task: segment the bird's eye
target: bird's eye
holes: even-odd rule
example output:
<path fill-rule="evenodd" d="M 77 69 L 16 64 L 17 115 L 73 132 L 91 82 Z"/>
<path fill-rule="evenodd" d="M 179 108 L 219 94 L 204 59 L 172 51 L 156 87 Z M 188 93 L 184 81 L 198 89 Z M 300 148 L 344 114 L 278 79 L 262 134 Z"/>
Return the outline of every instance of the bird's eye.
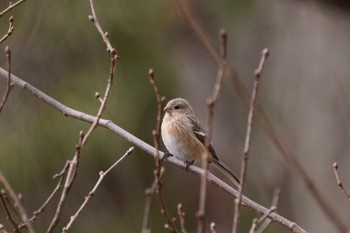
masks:
<path fill-rule="evenodd" d="M 176 110 L 180 108 L 180 106 L 179 105 L 175 105 L 174 108 Z"/>

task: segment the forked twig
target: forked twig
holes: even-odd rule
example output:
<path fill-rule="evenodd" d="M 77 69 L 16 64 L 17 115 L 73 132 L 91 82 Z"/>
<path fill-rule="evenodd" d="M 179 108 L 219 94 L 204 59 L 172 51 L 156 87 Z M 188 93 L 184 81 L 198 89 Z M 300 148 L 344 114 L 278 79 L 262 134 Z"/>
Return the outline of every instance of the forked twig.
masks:
<path fill-rule="evenodd" d="M 26 224 L 26 227 L 30 233 L 35 233 L 34 229 L 31 223 L 29 222 L 28 221 L 28 216 L 27 212 L 21 202 L 17 194 L 12 187 L 2 172 L 1 170 L 0 173 L 0 182 L 4 184 L 5 189 L 9 195 L 13 202 L 13 206 L 14 206 L 16 210 L 18 210 L 20 217 L 21 221 Z"/>
<path fill-rule="evenodd" d="M 13 219 L 9 209 L 8 208 L 5 200 L 6 194 L 7 193 L 3 190 L 1 190 L 0 197 L 2 204 L 4 207 L 7 217 L 7 218 L 11 223 L 14 227 L 14 229 L 16 233 L 20 233 L 21 232 L 18 227 L 18 225 L 14 219 Z"/>
<path fill-rule="evenodd" d="M 269 215 L 274 212 L 277 208 L 277 206 L 281 189 L 279 187 L 274 190 L 274 193 L 271 206 L 269 209 L 269 211 L 267 212 L 258 219 L 256 218 L 254 219 L 250 230 L 249 233 L 262 233 L 267 227 L 271 222 L 270 218 L 269 220 L 268 217 Z M 259 227 L 257 230 L 256 227 L 259 226 Z"/>
<path fill-rule="evenodd" d="M 179 221 L 180 221 L 181 233 L 187 233 L 187 231 L 185 227 L 185 213 L 182 208 L 182 204 L 180 202 L 177 206 L 177 213 Z"/>
<path fill-rule="evenodd" d="M 134 147 L 131 147 L 126 151 L 124 155 L 120 158 L 111 166 L 104 172 L 102 170 L 99 174 L 99 178 L 92 190 L 89 192 L 88 196 L 86 196 L 84 201 L 77 211 L 74 215 L 70 217 L 70 220 L 68 224 L 62 229 L 62 233 L 65 233 L 69 231 L 73 224 L 76 220 L 82 211 L 93 197 L 97 189 L 107 174 L 117 165 L 121 162 L 124 158 L 132 153 L 134 149 Z"/>
<path fill-rule="evenodd" d="M 262 54 L 259 65 L 255 72 L 254 86 L 253 88 L 250 106 L 248 116 L 247 127 L 244 147 L 243 154 L 240 177 L 240 186 L 238 187 L 239 195 L 235 200 L 235 204 L 233 222 L 232 233 L 238 232 L 238 225 L 240 217 L 240 213 L 241 201 L 245 184 L 246 175 L 249 156 L 249 151 L 251 142 L 252 126 L 257 97 L 258 89 L 262 70 L 269 53 L 268 49 L 263 49 Z"/>
<path fill-rule="evenodd" d="M 155 178 L 151 186 L 145 190 L 145 202 L 143 218 L 142 228 L 141 233 L 147 233 L 151 231 L 147 228 L 148 226 L 148 221 L 150 208 L 151 202 L 151 198 L 154 193 L 155 192 L 157 187 L 158 181 L 157 177 L 155 175 Z M 165 170 L 163 166 L 160 173 L 160 179 L 163 175 Z"/>
<path fill-rule="evenodd" d="M 349 202 L 350 200 L 350 193 L 346 191 L 340 179 L 338 172 L 338 165 L 335 161 L 333 164 L 333 170 L 336 178 L 337 184 L 337 185 L 339 188 L 343 193 L 348 200 Z"/>

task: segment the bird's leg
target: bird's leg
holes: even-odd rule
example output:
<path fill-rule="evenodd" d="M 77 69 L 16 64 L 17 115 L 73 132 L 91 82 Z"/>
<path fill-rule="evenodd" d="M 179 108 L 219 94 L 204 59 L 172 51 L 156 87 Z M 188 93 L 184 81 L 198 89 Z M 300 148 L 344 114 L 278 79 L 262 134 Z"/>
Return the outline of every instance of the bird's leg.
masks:
<path fill-rule="evenodd" d="M 186 172 L 188 169 L 188 167 L 194 164 L 194 160 L 193 160 L 189 162 L 188 161 L 184 161 L 185 165 Z"/>
<path fill-rule="evenodd" d="M 161 160 L 163 161 L 167 159 L 168 157 L 172 157 L 173 155 L 169 152 L 165 152 Z"/>

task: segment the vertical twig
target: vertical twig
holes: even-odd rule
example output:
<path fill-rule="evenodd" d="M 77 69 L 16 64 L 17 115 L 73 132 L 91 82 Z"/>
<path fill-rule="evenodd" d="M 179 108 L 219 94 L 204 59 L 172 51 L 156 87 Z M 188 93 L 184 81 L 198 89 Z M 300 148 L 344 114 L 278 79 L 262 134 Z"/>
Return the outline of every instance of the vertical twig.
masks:
<path fill-rule="evenodd" d="M 338 165 L 335 161 L 333 164 L 333 169 L 337 183 L 338 188 L 340 189 L 348 200 L 349 202 L 350 200 L 350 193 L 346 191 L 339 177 L 338 170 Z"/>
<path fill-rule="evenodd" d="M 97 189 L 107 174 L 117 165 L 121 162 L 124 158 L 132 153 L 134 149 L 134 147 L 132 147 L 128 149 L 121 158 L 120 158 L 111 166 L 104 172 L 102 170 L 99 174 L 99 178 L 92 190 L 89 192 L 88 196 L 86 196 L 84 201 L 77 211 L 74 215 L 70 217 L 70 220 L 66 226 L 62 229 L 62 233 L 65 233 L 69 231 L 73 224 L 76 220 L 82 211 L 93 197 Z"/>
<path fill-rule="evenodd" d="M 156 129 L 152 131 L 154 141 L 154 145 L 156 149 L 157 156 L 155 158 L 156 167 L 154 172 L 157 182 L 156 192 L 160 202 L 161 208 L 161 212 L 164 216 L 167 222 L 166 226 L 170 231 L 174 233 L 177 232 L 174 222 L 171 218 L 166 206 L 166 204 L 162 193 L 162 189 L 161 170 L 162 164 L 161 166 L 161 161 L 159 151 L 160 145 L 161 123 L 162 112 L 163 108 L 162 108 L 165 98 L 160 96 L 159 90 L 155 81 L 154 73 L 153 69 L 149 69 L 149 80 L 154 90 L 157 102 L 157 118 Z"/>
<path fill-rule="evenodd" d="M 142 228 L 141 233 L 147 233 L 151 231 L 147 228 L 148 226 L 148 221 L 150 208 L 151 202 L 151 198 L 154 193 L 156 190 L 158 184 L 158 180 L 156 176 L 151 186 L 145 190 L 145 202 L 143 218 Z M 163 175 L 165 170 L 163 166 L 161 169 L 160 175 L 160 179 Z"/>
<path fill-rule="evenodd" d="M 238 232 L 238 225 L 240 217 L 240 213 L 241 201 L 245 184 L 245 181 L 247 169 L 247 165 L 249 156 L 249 152 L 251 141 L 252 126 L 257 96 L 259 84 L 263 67 L 267 58 L 269 54 L 268 49 L 264 48 L 262 54 L 259 65 L 255 72 L 255 77 L 250 106 L 248 116 L 247 127 L 244 147 L 243 154 L 242 164 L 241 168 L 240 179 L 241 182 L 238 188 L 239 193 L 237 198 L 235 200 L 234 216 L 233 221 L 232 233 Z"/>
<path fill-rule="evenodd" d="M 11 89 L 11 52 L 9 47 L 7 46 L 6 45 L 5 51 L 7 59 L 8 65 L 8 71 L 7 84 L 5 92 L 2 98 L 2 100 L 0 104 L 0 113 L 1 113 L 4 106 L 10 93 Z"/>
<path fill-rule="evenodd" d="M 205 147 L 209 148 L 212 135 L 212 129 L 214 110 L 215 105 L 218 99 L 219 94 L 223 78 L 224 78 L 226 67 L 227 34 L 225 29 L 220 29 L 221 52 L 221 56 L 222 62 L 217 74 L 216 81 L 213 88 L 212 94 L 207 100 L 207 131 L 208 139 L 205 143 Z M 201 177 L 200 191 L 199 202 L 199 208 L 197 213 L 198 223 L 197 232 L 201 233 L 205 232 L 205 213 L 206 191 L 207 182 L 208 166 L 208 156 L 209 158 L 208 151 L 202 155 L 202 168 L 204 171 Z"/>

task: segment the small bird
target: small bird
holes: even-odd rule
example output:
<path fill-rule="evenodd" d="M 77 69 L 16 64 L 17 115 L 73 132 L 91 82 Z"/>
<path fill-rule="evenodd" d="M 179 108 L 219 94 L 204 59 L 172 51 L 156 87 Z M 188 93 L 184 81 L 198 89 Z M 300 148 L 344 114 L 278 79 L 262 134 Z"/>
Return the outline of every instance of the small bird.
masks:
<path fill-rule="evenodd" d="M 212 164 L 228 177 L 235 185 L 239 186 L 239 180 L 236 174 L 222 162 L 218 158 L 212 144 L 209 140 L 207 135 L 193 111 L 191 106 L 188 101 L 182 98 L 177 98 L 169 101 L 164 109 L 165 113 L 161 125 L 161 131 L 162 139 L 166 147 L 169 152 L 165 154 L 163 158 L 170 156 L 174 156 L 178 159 L 183 160 L 187 168 L 194 163 L 195 160 L 201 160 L 203 153 L 207 152 L 209 156 L 208 161 L 211 165 Z M 211 144 L 206 147 L 206 142 Z"/>

